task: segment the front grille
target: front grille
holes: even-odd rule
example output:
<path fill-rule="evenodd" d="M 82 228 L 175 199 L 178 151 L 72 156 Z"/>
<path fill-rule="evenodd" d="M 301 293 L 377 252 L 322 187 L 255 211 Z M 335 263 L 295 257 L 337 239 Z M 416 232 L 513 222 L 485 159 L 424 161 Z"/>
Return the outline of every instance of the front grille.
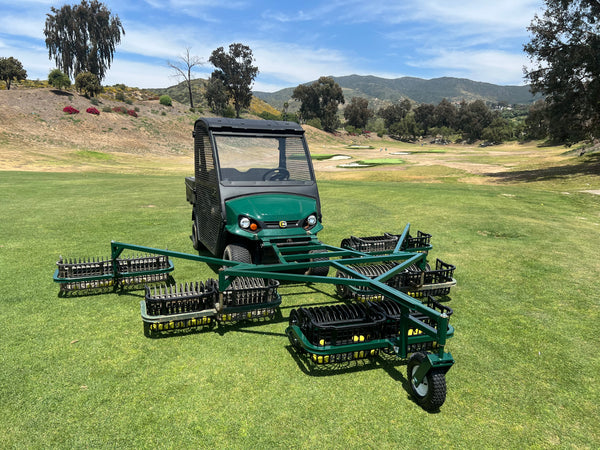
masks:
<path fill-rule="evenodd" d="M 266 229 L 279 229 L 296 228 L 300 228 L 302 225 L 302 221 L 285 221 L 287 225 L 285 227 L 281 227 L 280 222 L 281 221 L 265 221 L 267 222 L 263 222 L 263 228 Z"/>

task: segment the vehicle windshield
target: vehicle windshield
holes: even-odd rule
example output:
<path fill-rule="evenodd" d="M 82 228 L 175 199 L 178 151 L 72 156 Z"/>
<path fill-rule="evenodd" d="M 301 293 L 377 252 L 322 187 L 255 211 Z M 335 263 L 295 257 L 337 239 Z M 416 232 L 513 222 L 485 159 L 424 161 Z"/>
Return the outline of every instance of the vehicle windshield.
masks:
<path fill-rule="evenodd" d="M 254 184 L 258 183 L 279 184 L 309 184 L 314 181 L 310 164 L 308 160 L 301 136 L 263 136 L 215 135 L 215 140 L 219 162 L 221 183 L 226 184 Z"/>

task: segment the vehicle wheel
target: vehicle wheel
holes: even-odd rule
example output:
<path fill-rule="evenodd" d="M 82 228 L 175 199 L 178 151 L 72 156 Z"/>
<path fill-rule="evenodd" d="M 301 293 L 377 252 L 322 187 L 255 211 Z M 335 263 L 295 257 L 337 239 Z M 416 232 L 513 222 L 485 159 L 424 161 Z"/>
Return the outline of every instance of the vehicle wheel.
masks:
<path fill-rule="evenodd" d="M 420 384 L 417 387 L 413 381 L 413 375 L 424 361 L 427 357 L 424 352 L 413 353 L 409 360 L 407 368 L 407 375 L 410 386 L 411 392 L 416 401 L 421 407 L 427 411 L 437 411 L 445 401 L 446 395 L 446 386 L 445 373 L 439 370 L 434 369 L 430 370 Z"/>
<path fill-rule="evenodd" d="M 235 261 L 252 264 L 252 259 L 250 251 L 244 246 L 239 244 L 230 244 L 226 246 L 223 255 L 223 259 L 233 261 Z"/>
<path fill-rule="evenodd" d="M 348 299 L 352 298 L 352 291 L 349 286 L 340 284 L 335 284 L 337 295 L 342 299 Z M 343 278 L 347 278 L 343 272 L 337 270 L 336 277 Z"/>
<path fill-rule="evenodd" d="M 198 237 L 197 230 L 197 226 L 195 221 L 194 220 L 192 227 L 192 232 L 191 239 L 192 237 L 193 248 L 196 250 L 200 250 Z"/>
<path fill-rule="evenodd" d="M 194 249 L 200 252 L 204 251 L 208 250 L 207 249 L 198 238 L 198 229 L 197 224 L 195 220 L 193 220 L 192 225 L 192 231 L 191 238 L 193 246 Z"/>
<path fill-rule="evenodd" d="M 305 273 L 305 275 L 325 276 L 327 276 L 329 271 L 329 266 L 324 266 L 322 267 L 312 267 L 307 269 Z M 316 258 L 310 260 L 312 261 L 326 261 L 330 258 L 320 257 L 322 258 Z M 317 250 L 312 250 L 308 253 L 319 253 L 319 251 Z"/>

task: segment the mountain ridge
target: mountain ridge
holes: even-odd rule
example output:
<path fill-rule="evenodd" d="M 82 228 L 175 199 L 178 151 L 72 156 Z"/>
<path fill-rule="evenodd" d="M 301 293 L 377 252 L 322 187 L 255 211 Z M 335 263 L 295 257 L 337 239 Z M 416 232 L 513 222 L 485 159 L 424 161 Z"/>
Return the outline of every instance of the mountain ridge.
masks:
<path fill-rule="evenodd" d="M 529 86 L 507 86 L 475 81 L 463 78 L 443 77 L 428 79 L 413 77 L 404 77 L 392 79 L 383 78 L 370 75 L 358 75 L 354 74 L 332 78 L 342 87 L 346 103 L 353 97 L 360 97 L 367 98 L 372 106 L 378 107 L 404 99 L 408 99 L 416 103 L 428 103 L 437 104 L 444 98 L 453 102 L 482 100 L 489 103 L 529 104 L 542 97 L 531 93 Z M 253 91 L 254 95 L 278 109 L 282 109 L 285 102 L 292 104 L 291 96 L 295 87 L 290 87 L 271 93 L 259 91 Z M 302 84 L 312 84 L 313 81 Z"/>

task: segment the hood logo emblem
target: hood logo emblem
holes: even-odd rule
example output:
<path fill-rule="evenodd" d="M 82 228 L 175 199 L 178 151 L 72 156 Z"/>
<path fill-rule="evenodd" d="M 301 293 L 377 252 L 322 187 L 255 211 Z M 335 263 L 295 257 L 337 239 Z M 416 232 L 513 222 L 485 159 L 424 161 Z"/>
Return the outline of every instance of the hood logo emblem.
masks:
<path fill-rule="evenodd" d="M 286 221 L 280 221 L 279 223 L 279 227 L 282 228 L 287 228 L 288 225 Z"/>

